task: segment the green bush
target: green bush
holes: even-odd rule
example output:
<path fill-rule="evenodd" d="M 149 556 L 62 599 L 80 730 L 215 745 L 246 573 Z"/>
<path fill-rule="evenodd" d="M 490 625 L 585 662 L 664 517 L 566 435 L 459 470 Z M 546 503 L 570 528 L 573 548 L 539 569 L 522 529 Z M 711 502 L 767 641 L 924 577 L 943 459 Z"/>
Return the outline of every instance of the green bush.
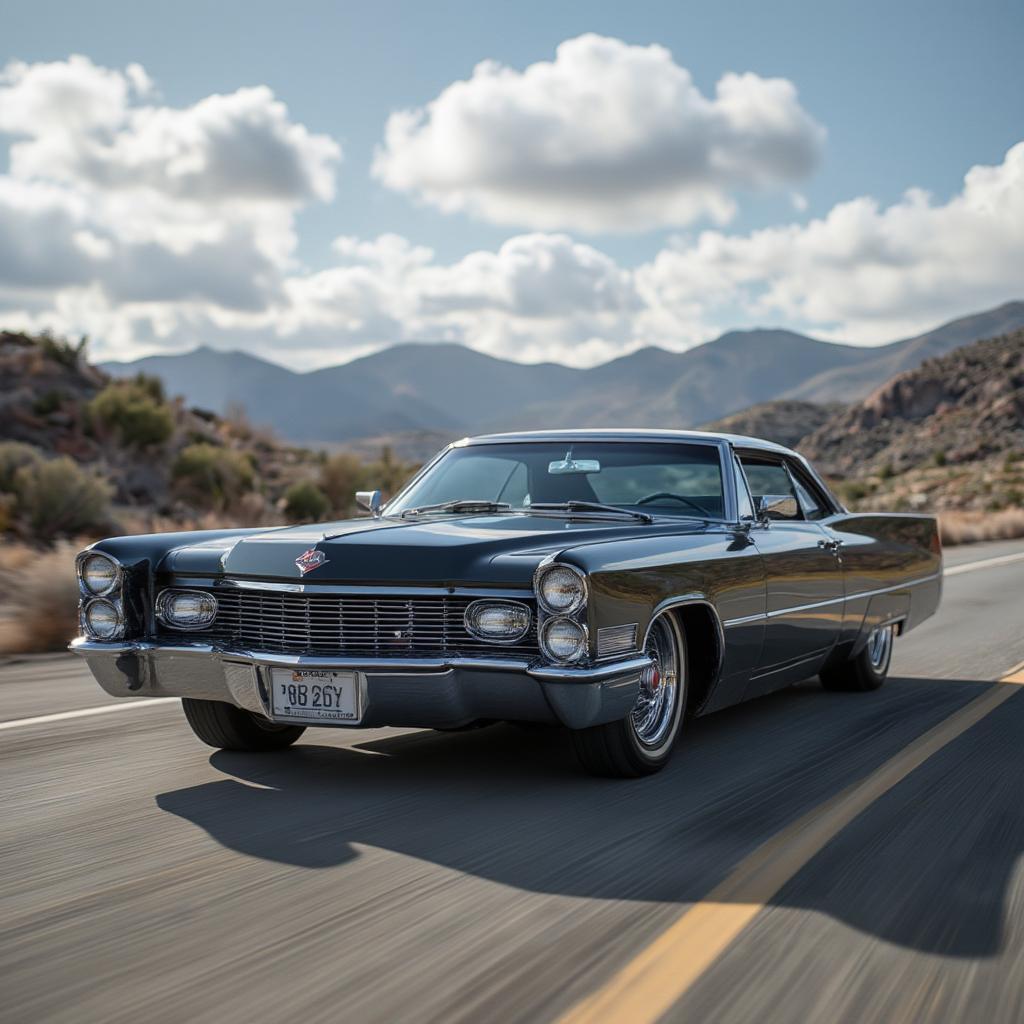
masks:
<path fill-rule="evenodd" d="M 245 494 L 254 490 L 256 477 L 252 462 L 243 453 L 205 443 L 195 443 L 183 449 L 173 464 L 171 472 L 175 493 L 181 499 L 198 508 L 221 511 L 231 507 Z"/>
<path fill-rule="evenodd" d="M 105 528 L 109 519 L 109 505 L 112 489 L 106 482 L 86 472 L 68 456 L 61 457 L 23 466 L 14 473 L 15 512 L 26 530 L 37 540 L 50 541 L 60 536 L 72 537 L 85 532 Z"/>
<path fill-rule="evenodd" d="M 320 488 L 310 481 L 301 481 L 291 486 L 286 492 L 284 498 L 284 511 L 287 518 L 292 522 L 311 522 L 322 520 L 327 514 L 330 509 L 330 503 L 327 497 Z"/>
<path fill-rule="evenodd" d="M 85 360 L 88 346 L 88 336 L 84 334 L 76 345 L 64 339 L 55 337 L 48 331 L 43 331 L 38 337 L 37 342 L 44 354 L 49 358 L 69 369 L 75 369 Z"/>
<path fill-rule="evenodd" d="M 37 465 L 43 461 L 43 457 L 39 449 L 31 445 L 14 441 L 0 442 L 0 492 L 12 493 L 15 488 L 15 475 L 18 470 L 24 467 Z"/>
<path fill-rule="evenodd" d="M 117 434 L 122 444 L 139 448 L 165 443 L 173 433 L 174 421 L 172 410 L 162 399 L 162 386 L 159 381 L 139 375 L 136 380 L 110 383 L 90 402 L 89 409 L 91 418 L 100 428 Z"/>
<path fill-rule="evenodd" d="M 355 492 L 362 487 L 367 475 L 366 469 L 360 459 L 353 454 L 342 452 L 327 458 L 321 467 L 320 476 L 320 489 L 325 495 L 331 509 L 337 514 L 343 514 L 351 510 L 355 504 Z"/>

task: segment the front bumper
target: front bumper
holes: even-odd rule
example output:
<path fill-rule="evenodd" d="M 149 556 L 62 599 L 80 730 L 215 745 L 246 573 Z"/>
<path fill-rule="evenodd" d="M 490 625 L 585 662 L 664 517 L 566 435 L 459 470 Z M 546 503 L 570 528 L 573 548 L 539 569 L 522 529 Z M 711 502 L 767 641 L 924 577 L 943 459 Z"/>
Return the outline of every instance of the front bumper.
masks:
<path fill-rule="evenodd" d="M 402 726 L 452 728 L 482 719 L 512 720 L 557 723 L 578 729 L 626 718 L 636 701 L 641 674 L 651 661 L 644 655 L 592 667 L 559 667 L 501 658 L 403 659 L 368 659 L 276 654 L 194 644 L 169 645 L 146 642 L 99 642 L 80 637 L 71 643 L 70 651 L 83 657 L 103 690 L 116 697 L 186 697 L 227 702 L 269 717 L 269 675 L 272 668 L 354 670 L 365 680 L 363 715 L 358 727 Z"/>

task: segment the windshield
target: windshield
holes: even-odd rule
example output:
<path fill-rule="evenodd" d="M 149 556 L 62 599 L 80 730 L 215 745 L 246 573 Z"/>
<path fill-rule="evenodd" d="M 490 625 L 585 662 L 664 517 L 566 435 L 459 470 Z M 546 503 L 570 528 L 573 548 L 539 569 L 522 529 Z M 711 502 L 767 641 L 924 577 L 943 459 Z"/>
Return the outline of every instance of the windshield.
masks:
<path fill-rule="evenodd" d="M 503 504 L 515 508 L 570 502 L 602 503 L 635 510 L 722 519 L 724 504 L 719 451 L 716 445 L 676 443 L 581 443 L 567 441 L 476 445 L 452 449 L 386 507 L 387 516 L 457 501 Z"/>

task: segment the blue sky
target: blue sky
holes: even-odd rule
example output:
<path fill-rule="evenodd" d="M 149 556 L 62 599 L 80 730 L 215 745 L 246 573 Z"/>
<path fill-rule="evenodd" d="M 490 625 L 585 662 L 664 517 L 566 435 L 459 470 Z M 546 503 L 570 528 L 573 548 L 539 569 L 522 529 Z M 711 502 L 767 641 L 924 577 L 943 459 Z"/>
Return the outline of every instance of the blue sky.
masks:
<path fill-rule="evenodd" d="M 146 104 L 186 109 L 210 96 L 264 84 L 286 107 L 289 121 L 339 144 L 344 157 L 333 165 L 333 199 L 318 194 L 290 204 L 293 242 L 287 256 L 275 255 L 281 273 L 312 275 L 333 265 L 338 236 L 370 241 L 385 233 L 432 251 L 432 262 L 451 270 L 472 253 L 497 253 L 508 240 L 541 232 L 565 234 L 574 245 L 592 248 L 629 276 L 666 252 L 684 254 L 673 272 L 694 281 L 709 260 L 686 247 L 705 229 L 748 241 L 741 259 L 750 263 L 753 232 L 825 219 L 836 205 L 867 195 L 884 211 L 912 188 L 927 190 L 938 207 L 959 195 L 972 165 L 999 166 L 1024 135 L 1024 4 L 1005 2 L 965 3 L 490 3 L 198 3 L 179 0 L 171 5 L 129 3 L 1 5 L 0 64 L 58 62 L 75 53 L 108 70 L 141 64 L 153 85 Z M 370 172 L 390 114 L 425 106 L 488 58 L 519 74 L 530 64 L 554 61 L 558 45 L 590 32 L 637 47 L 660 44 L 706 98 L 726 72 L 787 80 L 797 91 L 799 110 L 824 134 L 807 166 L 789 175 L 770 170 L 771 185 L 739 179 L 722 188 L 734 208 L 717 222 L 710 215 L 639 216 L 635 231 L 598 214 L 552 223 L 552 201 L 535 216 L 503 205 L 496 216 L 463 203 L 445 212 L 420 183 L 398 188 Z M 906 288 L 905 308 L 895 298 L 859 317 L 837 303 L 816 308 L 795 299 L 801 263 L 783 284 L 747 269 L 707 307 L 694 295 L 677 296 L 673 320 L 658 309 L 639 326 L 628 308 L 670 285 L 628 281 L 648 296 L 622 299 L 622 309 L 601 308 L 558 329 L 549 303 L 535 332 L 519 309 L 514 324 L 473 326 L 464 314 L 439 324 L 418 307 L 342 310 L 336 316 L 227 323 L 231 318 L 200 310 L 193 290 L 173 312 L 131 284 L 131 305 L 111 303 L 109 281 L 88 279 L 106 295 L 103 316 L 86 302 L 84 277 L 48 297 L 37 287 L 27 298 L 0 278 L 0 312 L 34 325 L 52 309 L 55 326 L 72 329 L 78 314 L 112 355 L 188 347 L 199 342 L 249 348 L 278 359 L 291 347 L 307 365 L 335 361 L 398 340 L 449 337 L 504 356 L 593 361 L 647 342 L 683 347 L 731 325 L 772 321 L 829 337 L 874 344 L 985 302 L 1024 296 L 1010 279 L 976 281 L 953 296 L 941 281 L 928 285 L 941 301 L 932 301 L 918 282 Z M 13 175 L 22 183 L 47 178 L 38 163 Z M 1017 237 L 997 240 L 1012 256 Z M 866 306 L 891 286 L 881 281 Z M 523 351 L 522 336 L 540 339 Z M 85 190 L 63 178 L 60 187 Z M 334 294 L 336 312 L 346 300 Z"/>

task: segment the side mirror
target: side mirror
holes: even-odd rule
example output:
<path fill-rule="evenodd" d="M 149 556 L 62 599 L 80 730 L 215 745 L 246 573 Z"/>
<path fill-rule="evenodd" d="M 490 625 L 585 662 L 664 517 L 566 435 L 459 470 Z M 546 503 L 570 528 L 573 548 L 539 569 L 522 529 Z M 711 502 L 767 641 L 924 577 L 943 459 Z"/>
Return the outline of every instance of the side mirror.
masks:
<path fill-rule="evenodd" d="M 364 510 L 369 512 L 375 517 L 379 515 L 382 502 L 382 493 L 379 489 L 370 491 L 357 491 L 355 496 L 357 505 Z"/>
<path fill-rule="evenodd" d="M 761 521 L 773 520 L 789 520 L 798 518 L 800 510 L 796 499 L 789 495 L 764 495 L 759 498 L 757 507 L 758 517 Z"/>

